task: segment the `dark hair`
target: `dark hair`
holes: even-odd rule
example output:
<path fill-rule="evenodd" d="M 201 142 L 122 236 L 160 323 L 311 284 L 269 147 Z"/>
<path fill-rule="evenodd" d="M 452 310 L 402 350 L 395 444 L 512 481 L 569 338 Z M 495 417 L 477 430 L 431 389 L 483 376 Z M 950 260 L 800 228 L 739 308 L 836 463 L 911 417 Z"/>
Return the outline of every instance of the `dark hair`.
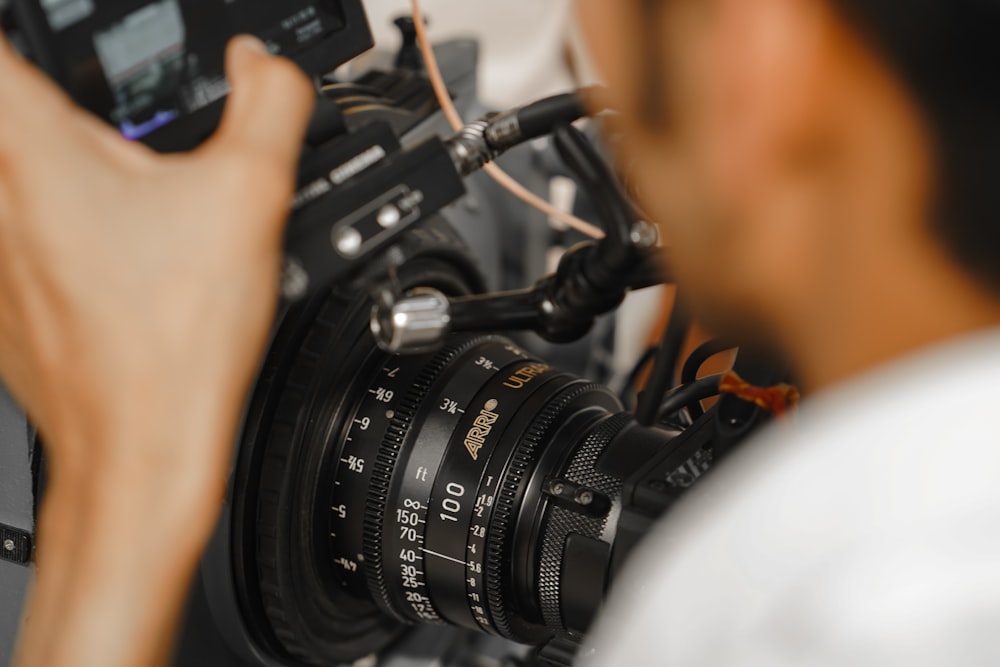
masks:
<path fill-rule="evenodd" d="M 936 167 L 936 199 L 931 221 L 934 231 L 958 262 L 981 282 L 1000 293 L 1000 79 L 996 71 L 1000 61 L 1000 3 L 996 0 L 831 0 L 891 66 L 919 108 L 930 131 Z"/>
<path fill-rule="evenodd" d="M 954 257 L 975 279 L 1000 294 L 1000 75 L 1000 0 L 828 0 L 887 62 L 915 102 L 931 134 L 936 170 L 935 206 L 931 213 L 932 230 Z M 646 73 L 644 106 L 649 117 L 663 108 L 664 88 L 659 67 Z M 658 13 L 669 0 L 639 0 L 646 31 L 647 52 L 653 50 L 659 35 L 649 26 L 659 24 Z"/>

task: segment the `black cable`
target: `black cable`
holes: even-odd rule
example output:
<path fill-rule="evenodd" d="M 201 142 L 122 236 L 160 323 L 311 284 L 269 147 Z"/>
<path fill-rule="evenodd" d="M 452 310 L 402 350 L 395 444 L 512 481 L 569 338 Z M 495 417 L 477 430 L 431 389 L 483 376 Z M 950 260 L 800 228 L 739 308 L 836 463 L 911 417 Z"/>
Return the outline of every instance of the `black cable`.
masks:
<path fill-rule="evenodd" d="M 627 281 L 628 286 L 633 290 L 638 290 L 650 287 L 674 283 L 674 278 L 670 270 L 670 264 L 663 256 L 663 248 L 656 247 L 644 251 L 640 254 L 639 261 L 629 274 Z"/>
<path fill-rule="evenodd" d="M 555 126 L 572 123 L 590 114 L 583 104 L 583 97 L 576 92 L 555 95 L 530 104 L 518 110 L 516 114 L 522 135 L 524 140 L 530 140 L 550 133 Z"/>
<path fill-rule="evenodd" d="M 728 350 L 733 349 L 733 346 L 718 339 L 713 339 L 704 343 L 695 350 L 688 358 L 683 367 L 681 377 L 681 384 L 686 385 L 691 383 L 698 379 L 698 374 L 702 367 L 710 358 Z"/>
<path fill-rule="evenodd" d="M 519 108 L 493 115 L 490 119 L 484 133 L 491 148 L 499 152 L 504 152 L 516 146 L 540 137 L 551 134 L 556 127 L 569 124 L 598 112 L 597 101 L 607 97 L 600 94 L 601 87 L 595 86 L 548 97 Z"/>
<path fill-rule="evenodd" d="M 657 417 L 657 421 L 667 418 L 685 408 L 689 408 L 696 405 L 702 400 L 719 395 L 719 389 L 723 374 L 702 378 L 690 384 L 681 386 L 668 396 L 660 405 Z"/>
<path fill-rule="evenodd" d="M 598 257 L 605 265 L 605 269 L 613 274 L 613 282 L 622 282 L 622 274 L 633 269 L 638 264 L 636 249 L 631 237 L 633 227 L 638 219 L 634 207 L 623 194 L 615 174 L 587 137 L 579 130 L 571 125 L 563 124 L 554 129 L 553 136 L 554 145 L 562 160 L 595 207 L 607 237 L 598 242 Z"/>
<path fill-rule="evenodd" d="M 639 378 L 642 372 L 650 362 L 654 359 L 660 348 L 657 346 L 650 346 L 642 355 L 633 367 L 620 393 L 620 398 L 625 405 L 630 405 L 632 402 L 632 395 L 638 383 Z"/>
<path fill-rule="evenodd" d="M 603 109 L 597 108 L 600 100 L 606 97 L 601 86 L 579 88 L 572 92 L 552 96 L 520 108 L 516 113 L 522 133 L 528 138 L 536 138 L 550 133 L 555 126 L 572 123 L 581 118 L 593 115 Z"/>
<path fill-rule="evenodd" d="M 684 365 L 681 375 L 681 385 L 688 385 L 698 380 L 698 374 L 705 363 L 712 357 L 734 347 L 718 339 L 714 339 L 702 344 L 689 356 Z M 688 407 L 692 419 L 697 420 L 705 413 L 699 401 Z"/>
<path fill-rule="evenodd" d="M 660 405 L 675 377 L 679 355 L 690 326 L 689 319 L 679 297 L 675 301 L 653 370 L 645 389 L 639 396 L 636 412 L 636 418 L 639 424 L 645 426 L 652 426 L 656 420 Z"/>

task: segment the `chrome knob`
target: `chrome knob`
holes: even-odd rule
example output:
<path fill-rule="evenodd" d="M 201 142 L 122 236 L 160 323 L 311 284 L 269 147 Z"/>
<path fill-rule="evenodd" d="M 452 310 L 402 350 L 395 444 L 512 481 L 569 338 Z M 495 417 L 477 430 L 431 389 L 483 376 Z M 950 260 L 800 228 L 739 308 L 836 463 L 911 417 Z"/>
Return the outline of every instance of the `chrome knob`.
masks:
<path fill-rule="evenodd" d="M 371 315 L 371 330 L 379 346 L 384 350 L 395 354 L 424 352 L 438 348 L 452 327 L 449 297 L 436 290 L 428 288 L 418 288 L 399 299 L 389 290 L 383 290 L 378 296 Z"/>

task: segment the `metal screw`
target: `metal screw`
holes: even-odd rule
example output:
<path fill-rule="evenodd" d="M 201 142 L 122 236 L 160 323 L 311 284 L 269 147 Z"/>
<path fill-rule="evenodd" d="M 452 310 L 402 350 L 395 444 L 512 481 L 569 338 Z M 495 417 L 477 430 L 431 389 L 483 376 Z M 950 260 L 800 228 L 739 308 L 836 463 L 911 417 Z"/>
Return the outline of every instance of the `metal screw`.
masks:
<path fill-rule="evenodd" d="M 402 220 L 402 214 L 398 207 L 390 204 L 382 208 L 377 215 L 377 221 L 380 226 L 386 229 L 392 228 L 398 225 Z"/>
<path fill-rule="evenodd" d="M 594 494 L 589 490 L 584 489 L 577 493 L 575 499 L 578 504 L 585 506 L 589 506 L 594 500 Z"/>
<path fill-rule="evenodd" d="M 343 256 L 349 258 L 355 257 L 360 253 L 364 240 L 360 232 L 351 226 L 334 230 L 332 237 L 333 247 Z"/>
<path fill-rule="evenodd" d="M 644 221 L 638 221 L 633 225 L 630 235 L 631 241 L 637 246 L 641 248 L 650 248 L 656 246 L 659 241 L 659 235 L 656 227 Z"/>
<path fill-rule="evenodd" d="M 563 483 L 558 481 L 553 481 L 550 485 L 550 492 L 555 495 L 561 495 L 565 492 L 565 487 Z"/>
<path fill-rule="evenodd" d="M 13 552 L 16 547 L 15 542 L 11 539 L 6 539 L 3 544 L 5 550 L 9 552 Z"/>

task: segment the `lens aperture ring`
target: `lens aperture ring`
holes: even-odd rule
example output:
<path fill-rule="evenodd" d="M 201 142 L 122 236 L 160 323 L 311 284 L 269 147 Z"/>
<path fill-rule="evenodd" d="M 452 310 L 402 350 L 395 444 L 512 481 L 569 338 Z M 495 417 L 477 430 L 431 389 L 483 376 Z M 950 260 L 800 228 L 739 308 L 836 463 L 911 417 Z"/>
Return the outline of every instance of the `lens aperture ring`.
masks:
<path fill-rule="evenodd" d="M 372 380 L 356 387 L 361 397 L 343 433 L 331 433 L 331 437 L 342 439 L 342 444 L 332 463 L 335 467 L 329 505 L 330 558 L 344 585 L 353 595 L 363 598 L 369 594 L 364 553 L 365 510 L 358 500 L 365 498 L 370 487 L 375 467 L 374 459 L 386 431 L 394 419 L 396 410 L 420 368 L 419 362 L 429 360 L 429 354 L 418 359 L 386 356 L 377 352 L 374 360 L 378 365 L 369 369 L 367 374 Z"/>

